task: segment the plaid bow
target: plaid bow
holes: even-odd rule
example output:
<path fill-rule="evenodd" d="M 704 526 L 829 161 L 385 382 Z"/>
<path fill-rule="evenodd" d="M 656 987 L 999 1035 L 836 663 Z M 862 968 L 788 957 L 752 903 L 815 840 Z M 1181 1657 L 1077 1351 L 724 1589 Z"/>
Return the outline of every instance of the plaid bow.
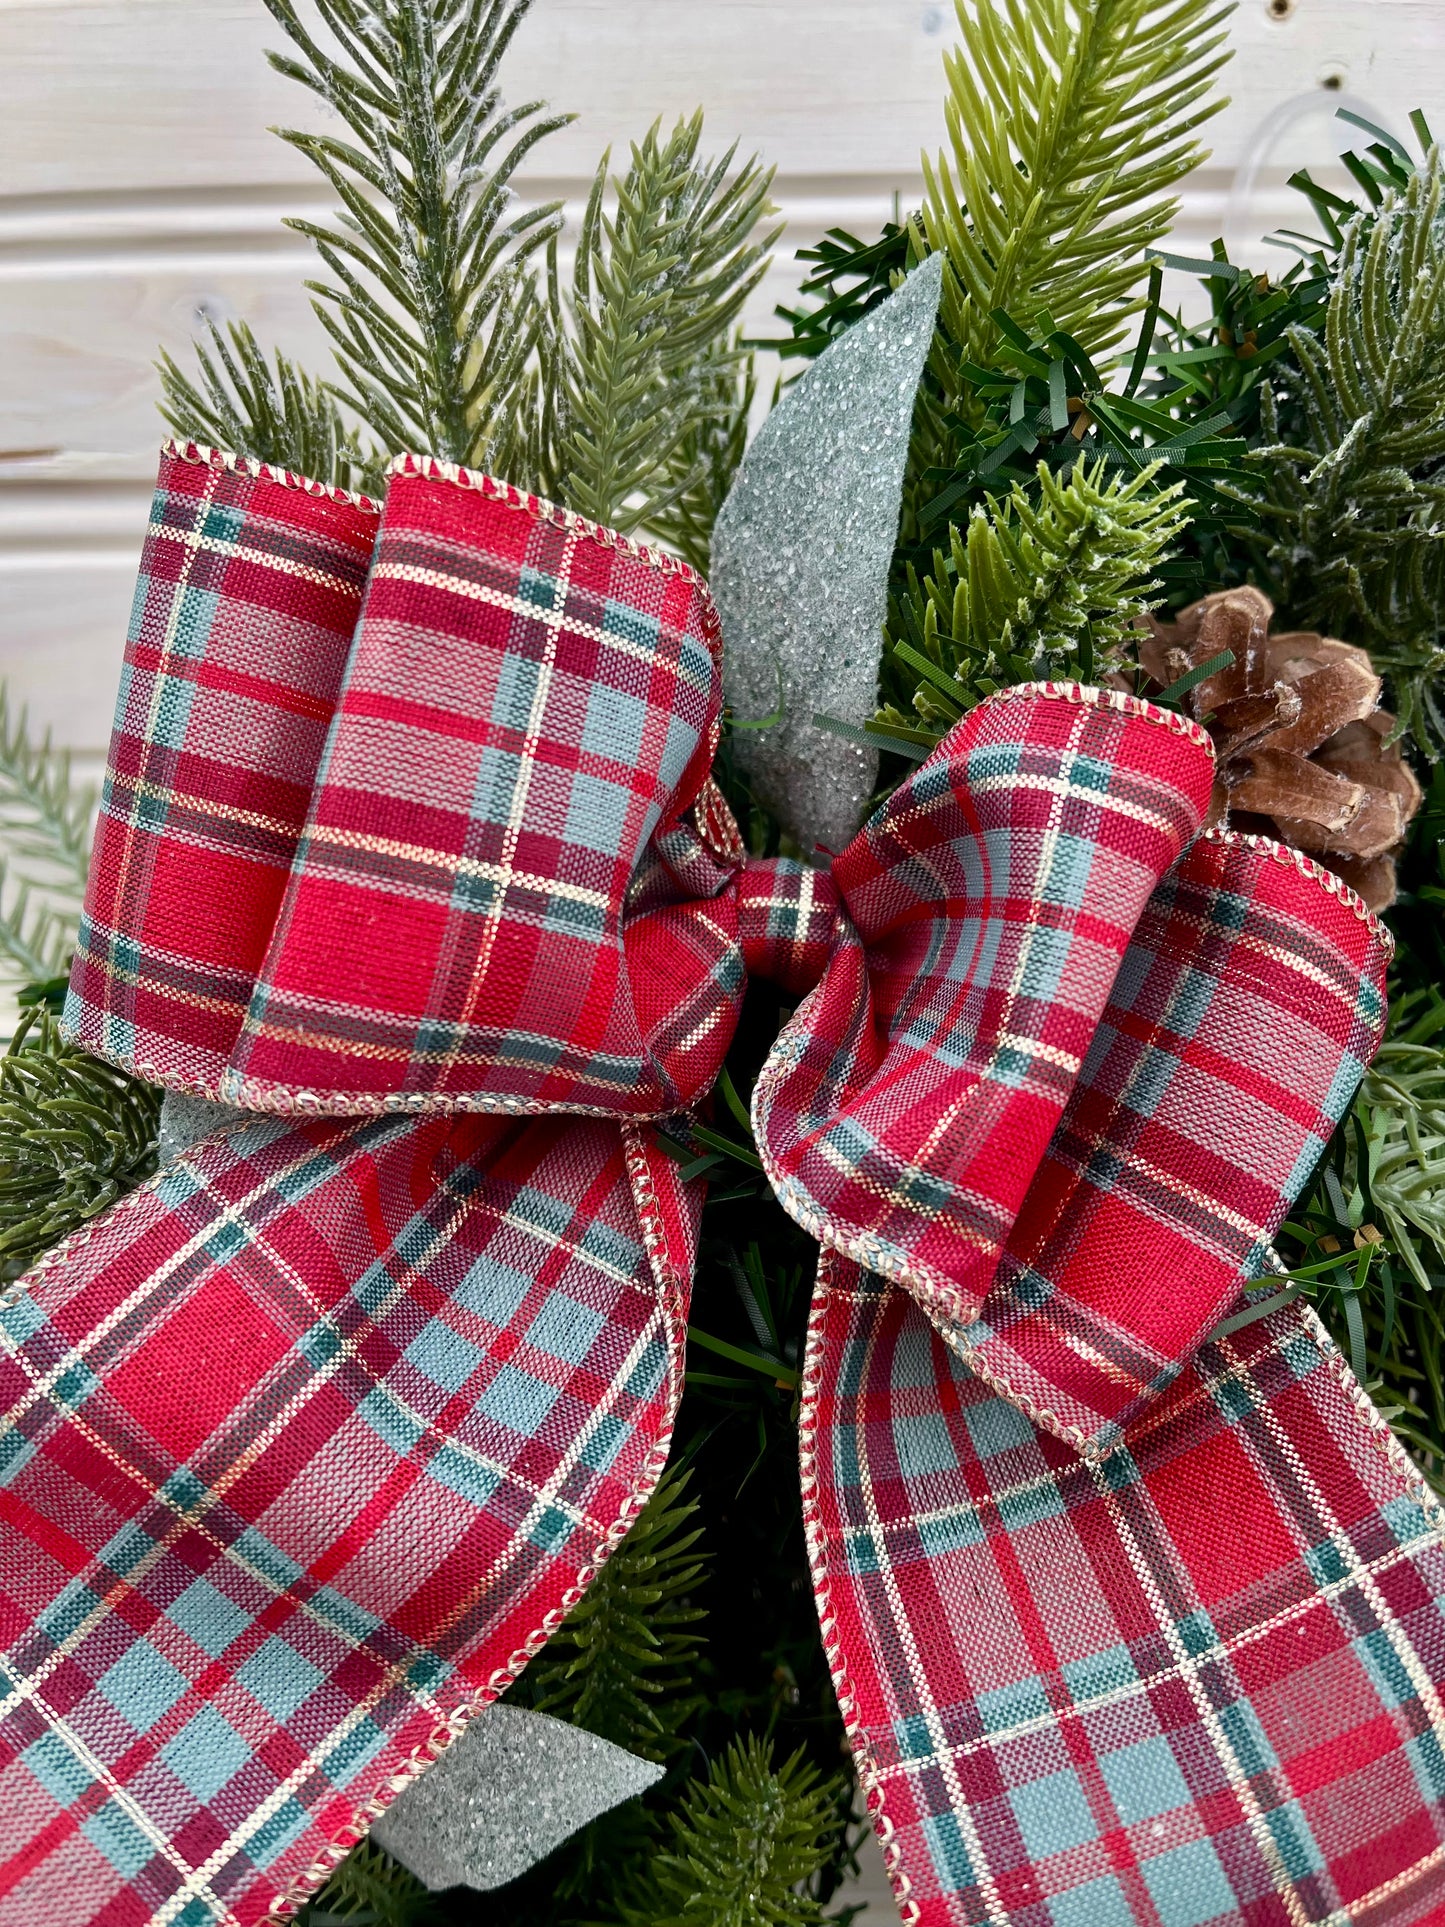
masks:
<path fill-rule="evenodd" d="M 405 457 L 383 508 L 203 450 L 166 452 L 135 605 L 66 1032 L 111 1061 L 263 1113 L 201 1144 L 40 1263 L 4 1310 L 0 1591 L 1 1927 L 253 1923 L 290 1914 L 393 1795 L 517 1675 L 620 1540 L 662 1469 L 676 1399 L 701 1189 L 655 1148 L 653 1125 L 702 1101 L 726 1052 L 750 969 L 803 996 L 755 1090 L 757 1143 L 780 1200 L 825 1246 L 804 1375 L 804 1501 L 823 1629 L 859 1766 L 910 1919 L 1085 1927 L 1425 1920 L 1445 1872 L 1441 1535 L 1422 1486 L 1311 1317 L 1296 1308 L 1230 1331 L 1228 1319 L 1380 1036 L 1384 937 L 1348 894 L 1269 844 L 1196 833 L 1209 793 L 1210 755 L 1194 726 L 1121 696 L 1045 685 L 1007 692 L 971 713 L 826 874 L 744 858 L 709 771 L 719 726 L 718 632 L 704 586 L 686 567 L 486 479 Z"/>

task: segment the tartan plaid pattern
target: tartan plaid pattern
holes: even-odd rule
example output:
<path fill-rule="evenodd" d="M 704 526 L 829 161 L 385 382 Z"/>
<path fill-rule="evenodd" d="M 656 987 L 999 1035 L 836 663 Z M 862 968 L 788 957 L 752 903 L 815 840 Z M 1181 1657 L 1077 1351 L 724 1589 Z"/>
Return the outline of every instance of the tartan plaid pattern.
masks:
<path fill-rule="evenodd" d="M 972 710 L 834 862 L 831 875 L 847 918 L 821 981 L 779 1039 L 755 1090 L 754 1119 L 763 1164 L 784 1208 L 824 1242 L 911 1289 L 941 1316 L 960 1322 L 973 1318 L 1088 1049 L 1129 937 L 1154 887 L 1200 824 L 1209 798 L 1213 765 L 1206 735 L 1184 719 L 1117 693 L 1040 683 L 1009 690 Z"/>
<path fill-rule="evenodd" d="M 651 840 L 693 809 L 715 751 L 721 700 L 716 621 L 703 583 L 687 566 L 638 548 L 505 487 L 408 460 L 391 481 L 356 642 L 296 862 L 222 1095 L 257 1109 L 427 1109 L 437 1104 L 658 1115 L 682 1108 L 706 1090 L 727 1041 L 720 1028 L 695 1041 L 698 966 L 737 977 L 726 935 L 704 917 L 655 915 L 630 934 L 623 929 L 626 894 Z M 645 952 L 650 982 L 643 1009 L 634 1004 L 630 965 Z M 685 1010 L 669 1011 L 658 990 L 671 964 Z"/>
<path fill-rule="evenodd" d="M 414 460 L 393 481 L 385 512 L 212 451 L 166 452 L 127 660 L 86 935 L 65 1017 L 80 1042 L 169 1085 L 352 1121 L 260 1119 L 199 1147 L 40 1264 L 0 1320 L 0 1783 L 0 1927 L 250 1924 L 296 1906 L 392 1794 L 521 1669 L 620 1538 L 661 1470 L 677 1391 L 700 1191 L 624 1122 L 629 1112 L 671 1111 L 710 1085 L 735 1024 L 744 981 L 733 880 L 744 851 L 708 771 L 719 723 L 716 625 L 703 584 L 689 569 L 490 480 Z M 478 1108 L 608 1113 L 524 1122 L 444 1115 Z"/>
<path fill-rule="evenodd" d="M 26 1295 L 0 1313 L 5 1488 L 0 1491 L 0 1922 L 55 1927 L 253 1923 L 356 1837 L 354 1814 L 389 1796 L 474 1709 L 503 1690 L 624 1530 L 660 1470 L 677 1392 L 697 1193 L 679 1188 L 672 1164 L 604 1120 L 468 1118 L 248 1123 L 195 1149 L 44 1262 Z"/>
<path fill-rule="evenodd" d="M 824 973 L 834 943 L 839 906 L 837 890 L 832 877 L 787 858 L 755 861 L 740 875 L 737 886 L 739 942 L 748 973 L 768 979 L 782 989 L 798 996 L 813 989 Z"/>
<path fill-rule="evenodd" d="M 803 1378 L 804 1512 L 830 1661 L 906 1915 L 919 1927 L 1346 1927 L 1422 1921 L 1445 1906 L 1445 1590 L 1440 1522 L 1339 1358 L 1297 1308 L 1207 1341 L 1352 1092 L 1382 1023 L 1382 938 L 1349 897 L 1268 845 L 1195 835 L 1211 788 L 1207 739 L 1191 724 L 1114 693 L 1033 684 L 980 705 L 823 876 L 785 862 L 750 864 L 708 771 L 719 720 L 715 618 L 693 572 L 491 480 L 406 457 L 378 528 L 371 506 L 193 448 L 167 456 L 137 607 L 87 925 L 65 1022 L 87 1046 L 177 1086 L 360 1121 L 258 1119 L 200 1146 L 45 1260 L 0 1316 L 0 1840 L 0 1927 L 245 1927 L 290 1913 L 393 1793 L 518 1672 L 617 1541 L 662 1467 L 676 1394 L 700 1195 L 627 1119 L 674 1112 L 705 1094 L 733 1032 L 747 969 L 804 998 L 755 1094 L 759 1147 L 783 1203 L 826 1244 Z M 532 1121 L 440 1115 L 479 1109 L 583 1112 Z"/>
<path fill-rule="evenodd" d="M 1106 1452 L 1148 1401 L 1168 1383 L 1247 1283 L 1267 1269 L 1270 1240 L 1322 1152 L 1382 1037 L 1387 938 L 1378 926 L 1262 840 L 1214 833 L 1194 843 L 1156 891 L 1133 935 L 1076 1087 L 1028 1193 L 978 1322 L 947 1335 L 980 1374 L 1085 1453 Z"/>
<path fill-rule="evenodd" d="M 743 975 L 728 887 L 743 853 L 709 776 L 721 708 L 716 617 L 702 581 L 685 566 L 491 480 L 407 458 L 379 521 L 374 508 L 212 452 L 172 448 L 164 455 L 126 658 L 86 914 L 63 1029 L 87 1048 L 160 1081 L 259 1109 L 313 1114 L 466 1108 L 663 1116 L 696 1100 L 714 1079 L 735 1022 Z"/>
<path fill-rule="evenodd" d="M 1294 1306 L 1204 1347 L 1102 1463 L 1084 1460 L 971 1373 L 906 1294 L 826 1253 L 808 1348 L 802 1423 L 804 1507 L 823 1631 L 858 1765 L 908 1927 L 1403 1927 L 1440 1920 L 1445 1906 L 1445 1561 L 1438 1508 L 1310 1313 Z"/>
<path fill-rule="evenodd" d="M 132 611 L 86 902 L 62 1029 L 85 1048 L 172 1086 L 215 1092 L 235 1044 L 294 857 L 358 614 L 378 519 L 373 507 L 191 445 L 171 444 L 164 453 Z"/>

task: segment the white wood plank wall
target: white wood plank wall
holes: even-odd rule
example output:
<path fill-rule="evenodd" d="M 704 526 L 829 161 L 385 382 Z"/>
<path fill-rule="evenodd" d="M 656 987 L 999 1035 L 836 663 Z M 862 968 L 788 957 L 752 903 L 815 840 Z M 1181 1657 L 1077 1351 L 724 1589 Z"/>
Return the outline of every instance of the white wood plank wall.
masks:
<path fill-rule="evenodd" d="M 249 317 L 262 337 L 321 360 L 319 334 L 302 287 L 307 250 L 278 224 L 282 213 L 325 207 L 301 164 L 266 131 L 269 124 L 307 114 L 312 103 L 268 70 L 261 51 L 278 36 L 256 0 L 0 0 L 0 672 L 37 719 L 84 753 L 102 750 L 158 431 L 152 363 L 158 344 L 181 350 L 201 315 Z M 919 152 L 941 138 L 940 55 L 954 26 L 951 4 L 885 0 L 537 0 L 504 72 L 511 100 L 542 96 L 580 117 L 545 146 L 525 191 L 577 201 L 601 148 L 702 101 L 717 145 L 737 138 L 775 162 L 788 235 L 754 309 L 760 322 L 796 282 L 791 250 L 837 222 L 865 234 L 920 193 Z M 1233 19 L 1232 106 L 1213 125 L 1214 160 L 1189 183 L 1177 242 L 1193 250 L 1223 231 L 1237 249 L 1294 210 L 1282 188 L 1284 165 L 1330 158 L 1333 108 L 1346 101 L 1401 129 L 1410 106 L 1421 104 L 1445 127 L 1445 4 L 1440 0 L 1244 0 Z"/>

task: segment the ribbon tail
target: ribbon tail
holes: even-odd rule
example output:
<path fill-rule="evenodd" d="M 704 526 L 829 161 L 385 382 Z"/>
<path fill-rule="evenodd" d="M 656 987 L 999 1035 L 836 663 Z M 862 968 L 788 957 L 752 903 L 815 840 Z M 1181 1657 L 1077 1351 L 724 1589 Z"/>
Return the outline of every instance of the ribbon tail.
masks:
<path fill-rule="evenodd" d="M 1216 1324 L 1258 1271 L 1265 1246 L 1350 1100 L 1383 1029 L 1386 938 L 1355 898 L 1274 844 L 1224 835 L 1200 840 L 1165 881 L 1139 924 L 1075 1091 L 1023 1206 L 981 1317 L 962 1329 L 927 1317 L 911 1296 L 831 1252 L 821 1265 L 803 1383 L 802 1462 L 807 1534 L 829 1659 L 904 1917 L 916 1927 L 1031 1920 L 1258 1927 L 1258 1923 L 1423 1923 L 1445 1903 L 1445 1522 L 1435 1499 L 1309 1309 L 1297 1303 L 1233 1330 Z"/>
<path fill-rule="evenodd" d="M 246 1926 L 292 1914 L 387 1804 L 525 1666 L 624 1535 L 663 1469 L 678 1394 L 699 1198 L 641 1131 L 606 1120 L 391 1117 L 355 1122 L 254 1120 L 203 1143 L 44 1260 L 0 1315 L 6 1483 L 1 1495 L 0 1923 L 68 1927 L 121 1918 L 163 1927 Z"/>
<path fill-rule="evenodd" d="M 1031 1422 L 962 1363 L 907 1295 L 833 1254 L 824 1254 L 809 1341 L 801 1411 L 804 1518 L 823 1635 L 854 1758 L 908 1927 L 1077 1919 L 1124 1927 L 1187 1919 L 1224 1927 L 1351 1921 L 1391 1927 L 1438 1920 L 1445 1900 L 1445 1661 L 1440 1630 L 1445 1574 L 1440 1508 L 1311 1312 L 1295 1304 L 1205 1348 L 1110 1458 L 1092 1463 Z"/>

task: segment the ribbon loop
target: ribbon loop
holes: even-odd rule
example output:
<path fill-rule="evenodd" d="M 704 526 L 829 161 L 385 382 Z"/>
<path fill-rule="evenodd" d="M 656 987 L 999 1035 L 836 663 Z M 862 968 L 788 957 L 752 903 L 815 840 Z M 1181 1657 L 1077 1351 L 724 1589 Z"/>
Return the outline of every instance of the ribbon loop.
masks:
<path fill-rule="evenodd" d="M 503 485 L 411 461 L 392 477 L 360 625 L 298 859 L 225 1085 L 227 1099 L 260 1109 L 554 1108 L 632 1115 L 674 1111 L 702 1093 L 717 1069 L 708 1052 L 698 1074 L 655 1048 L 633 998 L 624 939 L 624 906 L 650 840 L 695 804 L 715 752 L 721 703 L 718 635 L 705 585 L 685 564 L 610 535 Z M 654 913 L 646 941 L 662 948 L 685 939 Z M 690 955 L 672 972 L 690 989 L 699 974 Z"/>
<path fill-rule="evenodd" d="M 1317 873 L 1266 841 L 1212 832 L 1195 843 L 1155 891 L 1133 936 L 1072 1096 L 1026 1199 L 977 1322 L 944 1334 L 970 1364 L 1039 1423 L 1093 1457 L 1108 1451 L 1179 1371 L 1246 1285 L 1266 1272 L 1269 1243 L 1323 1151 L 1383 1036 L 1388 940 L 1379 925 Z"/>
<path fill-rule="evenodd" d="M 172 448 L 164 458 L 121 696 L 86 924 L 63 1027 L 74 1039 L 154 1078 L 255 1109 L 356 1115 L 386 1110 L 579 1110 L 614 1116 L 667 1115 L 705 1092 L 727 1047 L 741 976 L 730 916 L 688 907 L 726 890 L 737 855 L 715 844 L 716 810 L 697 811 L 717 742 L 721 700 L 717 622 L 703 581 L 685 565 L 488 479 L 407 458 L 392 481 L 383 515 L 218 456 Z"/>
<path fill-rule="evenodd" d="M 239 460 L 172 444 L 163 455 L 131 618 L 85 904 L 63 1023 L 66 1034 L 92 1052 L 169 1087 L 216 1096 L 240 1031 L 295 856 L 361 605 L 378 520 L 375 506 Z"/>
<path fill-rule="evenodd" d="M 1131 934 L 1149 896 L 1203 819 L 1213 774 L 1207 736 L 1193 724 L 1124 695 L 1043 684 L 1009 690 L 972 710 L 832 865 L 844 920 L 820 986 L 781 1036 L 756 1087 L 755 1124 L 764 1165 L 783 1206 L 821 1241 L 911 1290 L 932 1313 L 953 1324 L 975 1318 L 1023 1199 L 1079 1072 Z"/>

